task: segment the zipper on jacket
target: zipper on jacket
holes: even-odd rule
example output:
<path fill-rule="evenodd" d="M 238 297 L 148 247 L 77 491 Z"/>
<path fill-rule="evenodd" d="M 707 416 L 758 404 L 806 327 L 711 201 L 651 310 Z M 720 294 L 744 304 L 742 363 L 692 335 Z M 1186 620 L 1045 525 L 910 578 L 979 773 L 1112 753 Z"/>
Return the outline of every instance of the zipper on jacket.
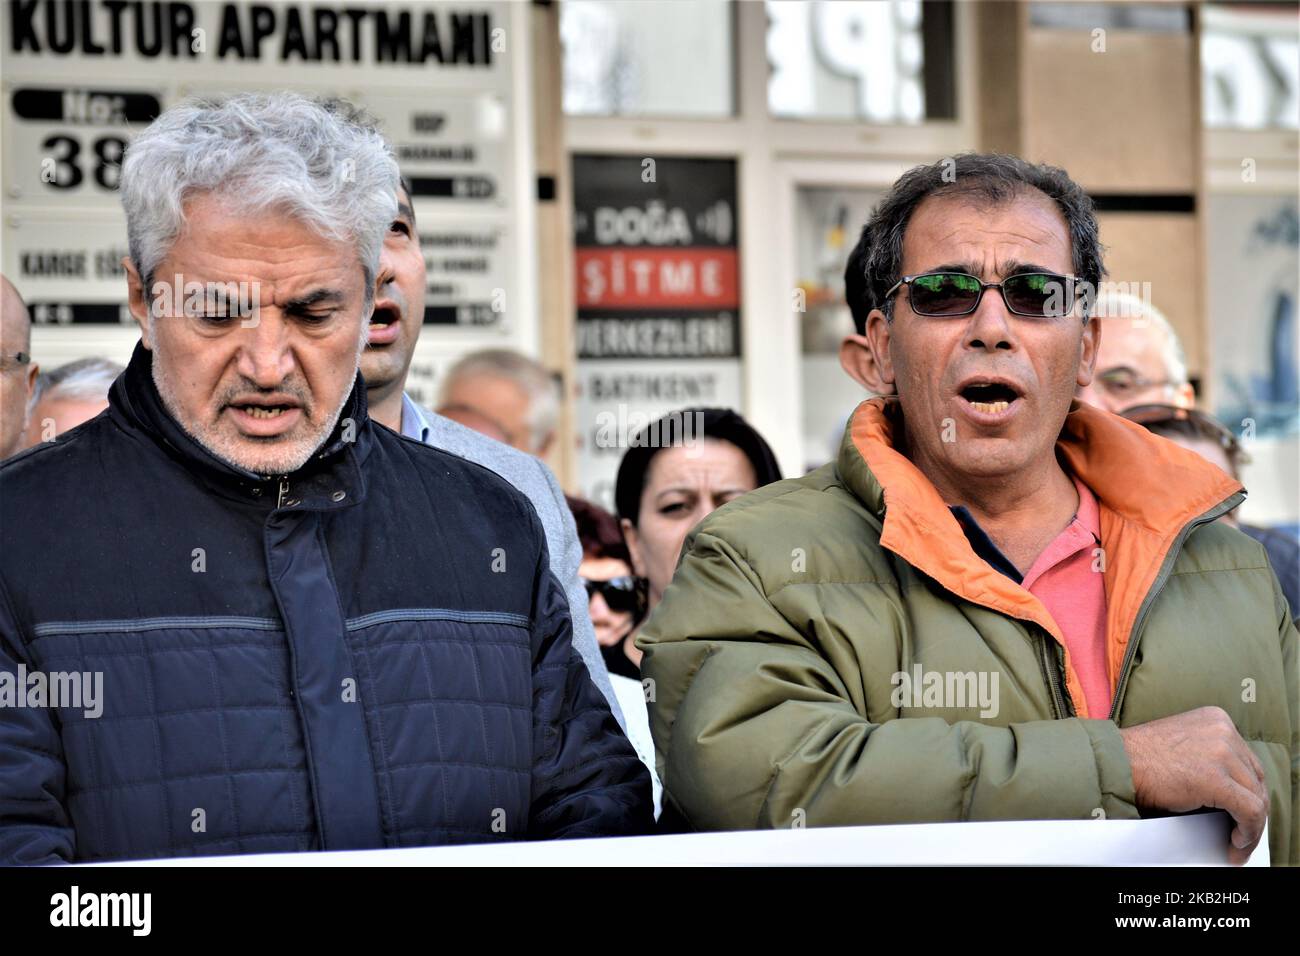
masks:
<path fill-rule="evenodd" d="M 1054 643 L 1049 634 L 1038 633 L 1037 638 L 1040 651 L 1039 658 L 1044 677 L 1050 691 L 1053 710 L 1053 719 L 1064 719 L 1069 713 L 1060 683 L 1059 665 L 1053 659 L 1050 645 Z"/>
<path fill-rule="evenodd" d="M 289 482 L 287 476 L 279 476 L 279 489 L 277 503 L 277 508 L 283 507 L 289 491 Z"/>
<path fill-rule="evenodd" d="M 1137 647 L 1139 634 L 1156 596 L 1167 582 L 1182 546 L 1188 535 L 1197 527 L 1212 522 L 1238 505 L 1245 497 L 1236 493 L 1227 499 L 1185 525 L 1171 546 L 1163 562 L 1153 585 L 1144 598 L 1135 619 L 1129 638 L 1129 644 L 1122 663 L 1120 675 L 1108 720 L 1115 720 L 1125 691 L 1130 669 Z"/>

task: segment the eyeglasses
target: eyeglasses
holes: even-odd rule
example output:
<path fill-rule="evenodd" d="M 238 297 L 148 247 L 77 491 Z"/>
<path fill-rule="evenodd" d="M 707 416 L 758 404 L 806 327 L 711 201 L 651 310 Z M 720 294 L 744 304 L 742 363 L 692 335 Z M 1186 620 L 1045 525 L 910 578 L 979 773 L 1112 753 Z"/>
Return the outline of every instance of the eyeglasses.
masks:
<path fill-rule="evenodd" d="M 1120 412 L 1121 416 L 1158 433 L 1172 433 L 1207 440 L 1220 446 L 1234 466 L 1247 461 L 1238 438 L 1232 431 L 1202 411 L 1164 404 L 1151 403 L 1133 406 Z"/>
<path fill-rule="evenodd" d="M 31 357 L 29 353 L 20 351 L 9 355 L 0 353 L 0 372 L 5 372 L 20 368 L 30 363 Z"/>
<path fill-rule="evenodd" d="M 1169 379 L 1156 380 L 1144 378 L 1126 367 L 1108 370 L 1096 376 L 1097 384 L 1108 393 L 1119 398 L 1130 396 L 1139 391 L 1149 388 L 1170 386 L 1176 383 Z"/>
<path fill-rule="evenodd" d="M 623 576 L 606 580 L 596 580 L 581 578 L 586 589 L 589 601 L 594 594 L 599 593 L 613 612 L 632 612 L 637 609 L 639 601 L 636 578 L 631 576 Z"/>
<path fill-rule="evenodd" d="M 885 295 L 887 301 L 901 286 L 908 285 L 911 310 L 918 315 L 934 317 L 954 317 L 972 314 L 976 311 L 986 290 L 998 289 L 1008 310 L 1016 315 L 1042 319 L 1063 317 L 1072 313 L 1078 298 L 1077 281 L 1074 277 L 1049 273 L 1024 273 L 1011 276 L 998 283 L 987 283 L 975 276 L 957 272 L 933 272 L 902 277 Z"/>

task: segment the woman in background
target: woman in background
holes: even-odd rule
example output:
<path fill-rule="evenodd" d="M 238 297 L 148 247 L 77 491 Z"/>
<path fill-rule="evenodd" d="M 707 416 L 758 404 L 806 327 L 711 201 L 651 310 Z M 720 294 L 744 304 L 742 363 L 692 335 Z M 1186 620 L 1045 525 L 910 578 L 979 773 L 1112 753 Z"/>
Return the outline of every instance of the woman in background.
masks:
<path fill-rule="evenodd" d="M 587 590 L 590 614 L 597 640 L 610 673 L 640 681 L 639 671 L 622 650 L 646 615 L 646 583 L 634 576 L 630 555 L 618 522 L 610 513 L 589 501 L 565 496 L 574 517 L 583 552 L 579 573 Z"/>
<path fill-rule="evenodd" d="M 781 479 L 778 463 L 767 441 L 736 412 L 719 408 L 689 408 L 663 416 L 634 437 L 621 462 L 616 481 L 615 500 L 634 573 L 647 581 L 647 615 L 657 606 L 671 580 L 687 533 L 712 511 L 752 490 Z M 642 655 L 629 634 L 621 647 L 630 664 L 638 668 Z"/>

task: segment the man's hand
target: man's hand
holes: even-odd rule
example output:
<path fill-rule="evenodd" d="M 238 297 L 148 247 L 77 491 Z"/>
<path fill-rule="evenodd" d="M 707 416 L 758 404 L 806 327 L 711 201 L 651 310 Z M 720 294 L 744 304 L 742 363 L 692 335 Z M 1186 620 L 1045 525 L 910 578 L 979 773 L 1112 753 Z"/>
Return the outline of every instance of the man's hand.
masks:
<path fill-rule="evenodd" d="M 1237 823 L 1231 834 L 1230 861 L 1236 865 L 1245 863 L 1261 838 L 1270 807 L 1263 766 L 1244 742 L 1227 713 L 1219 707 L 1209 706 L 1119 730 L 1132 768 L 1138 807 L 1186 812 L 1209 806 L 1227 811 Z"/>

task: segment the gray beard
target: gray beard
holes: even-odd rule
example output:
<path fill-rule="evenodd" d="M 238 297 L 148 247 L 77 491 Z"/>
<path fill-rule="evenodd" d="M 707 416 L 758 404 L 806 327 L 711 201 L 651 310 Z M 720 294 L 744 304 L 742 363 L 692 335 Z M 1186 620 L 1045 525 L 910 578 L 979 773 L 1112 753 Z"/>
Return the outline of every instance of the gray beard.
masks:
<path fill-rule="evenodd" d="M 156 336 L 153 345 L 153 360 L 151 364 L 151 374 L 156 388 L 167 411 L 187 435 L 217 459 L 235 468 L 263 475 L 289 475 L 304 466 L 321 447 L 335 429 L 355 382 L 361 355 L 368 339 L 368 325 L 364 322 L 353 362 L 353 385 L 344 391 L 338 403 L 329 416 L 326 424 L 311 448 L 290 458 L 265 460 L 255 465 L 239 461 L 214 447 L 186 421 L 180 412 L 180 404 L 166 377 L 160 371 L 163 364 L 161 350 Z"/>

